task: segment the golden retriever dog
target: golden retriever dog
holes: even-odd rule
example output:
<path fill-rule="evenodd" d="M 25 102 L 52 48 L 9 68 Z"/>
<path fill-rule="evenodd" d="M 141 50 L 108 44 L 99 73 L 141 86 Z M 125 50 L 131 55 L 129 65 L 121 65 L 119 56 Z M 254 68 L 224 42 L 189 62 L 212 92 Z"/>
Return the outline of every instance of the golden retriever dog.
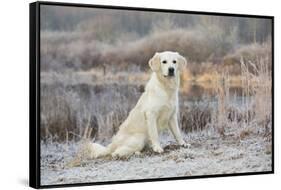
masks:
<path fill-rule="evenodd" d="M 140 154 L 145 145 L 150 145 L 155 153 L 162 153 L 163 149 L 159 142 L 158 131 L 166 128 L 170 129 L 178 144 L 185 147 L 189 146 L 183 139 L 179 128 L 178 119 L 179 106 L 178 103 L 178 94 L 180 83 L 180 73 L 186 64 L 186 59 L 177 52 L 166 51 L 159 53 L 157 52 L 149 61 L 149 65 L 153 72 L 152 72 L 151 77 L 147 84 L 143 93 L 134 108 L 132 109 L 127 118 L 121 125 L 118 132 L 113 138 L 111 143 L 106 147 L 96 143 L 90 143 L 90 158 L 96 158 L 108 155 L 115 157 L 126 157 L 135 154 Z"/>

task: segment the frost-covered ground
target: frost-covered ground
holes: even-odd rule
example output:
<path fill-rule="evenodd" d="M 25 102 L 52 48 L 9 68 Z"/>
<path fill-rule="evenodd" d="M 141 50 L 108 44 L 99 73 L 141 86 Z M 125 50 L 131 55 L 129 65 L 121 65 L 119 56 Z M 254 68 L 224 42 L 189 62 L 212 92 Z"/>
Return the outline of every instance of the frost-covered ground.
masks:
<path fill-rule="evenodd" d="M 154 154 L 148 147 L 143 151 L 141 155 L 135 155 L 127 159 L 117 160 L 108 157 L 92 160 L 85 159 L 77 166 L 70 167 L 66 165 L 75 157 L 79 147 L 79 143 L 70 143 L 66 144 L 54 143 L 41 143 L 41 185 L 64 184 L 92 182 L 155 178 L 202 175 L 221 174 L 250 172 L 267 171 L 271 171 L 271 138 L 265 136 L 257 130 L 254 131 L 238 127 L 227 128 L 224 138 L 220 136 L 211 129 L 198 132 L 194 132 L 184 136 L 186 141 L 191 144 L 191 148 L 187 149 L 177 146 L 172 136 L 167 133 L 161 134 L 161 144 L 165 150 L 163 154 Z"/>

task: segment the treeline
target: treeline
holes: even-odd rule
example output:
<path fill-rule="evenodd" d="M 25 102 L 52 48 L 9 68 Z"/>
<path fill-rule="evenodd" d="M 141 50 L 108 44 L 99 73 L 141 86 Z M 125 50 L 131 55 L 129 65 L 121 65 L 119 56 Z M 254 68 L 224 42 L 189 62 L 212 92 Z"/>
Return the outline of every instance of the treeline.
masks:
<path fill-rule="evenodd" d="M 96 37 L 104 40 L 117 37 L 116 35 L 123 35 L 120 33 L 133 33 L 141 37 L 147 35 L 158 26 L 161 29 L 183 28 L 206 27 L 216 26 L 221 28 L 230 34 L 237 31 L 238 39 L 238 43 L 251 43 L 258 42 L 260 43 L 266 41 L 271 34 L 271 21 L 268 19 L 255 18 L 237 17 L 229 17 L 187 14 L 150 12 L 118 10 L 108 9 L 85 8 L 71 7 L 46 6 L 41 7 L 41 30 L 62 31 L 86 30 L 92 32 L 97 35 Z"/>
<path fill-rule="evenodd" d="M 77 70 L 81 69 L 86 70 L 98 66 L 113 65 L 121 69 L 134 67 L 142 70 L 146 68 L 146 64 L 150 57 L 157 51 L 170 50 L 177 51 L 189 58 L 189 61 L 200 63 L 204 62 L 223 63 L 224 57 L 235 52 L 243 46 L 250 44 L 262 44 L 271 42 L 271 20 L 269 19 L 238 17 L 230 17 L 184 14 L 133 11 L 67 7 L 43 6 L 41 9 L 41 61 L 43 70 L 57 70 L 72 69 Z"/>

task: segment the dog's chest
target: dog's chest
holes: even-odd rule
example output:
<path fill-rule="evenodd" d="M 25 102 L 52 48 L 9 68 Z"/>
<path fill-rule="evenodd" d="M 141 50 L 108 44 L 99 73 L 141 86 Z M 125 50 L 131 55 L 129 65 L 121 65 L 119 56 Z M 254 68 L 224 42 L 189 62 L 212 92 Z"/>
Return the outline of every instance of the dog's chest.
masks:
<path fill-rule="evenodd" d="M 172 116 L 175 112 L 176 107 L 175 106 L 174 104 L 167 104 L 162 106 L 159 112 L 158 121 L 157 119 L 158 128 L 163 129 L 167 128 L 168 126 L 168 124 Z"/>

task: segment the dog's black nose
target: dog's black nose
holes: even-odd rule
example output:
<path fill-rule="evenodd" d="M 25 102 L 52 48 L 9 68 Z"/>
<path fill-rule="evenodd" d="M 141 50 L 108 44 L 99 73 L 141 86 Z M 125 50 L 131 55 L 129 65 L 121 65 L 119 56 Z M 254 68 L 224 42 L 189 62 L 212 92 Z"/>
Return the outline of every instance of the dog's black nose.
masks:
<path fill-rule="evenodd" d="M 168 71 L 170 76 L 173 76 L 174 74 L 174 68 L 169 68 Z"/>

